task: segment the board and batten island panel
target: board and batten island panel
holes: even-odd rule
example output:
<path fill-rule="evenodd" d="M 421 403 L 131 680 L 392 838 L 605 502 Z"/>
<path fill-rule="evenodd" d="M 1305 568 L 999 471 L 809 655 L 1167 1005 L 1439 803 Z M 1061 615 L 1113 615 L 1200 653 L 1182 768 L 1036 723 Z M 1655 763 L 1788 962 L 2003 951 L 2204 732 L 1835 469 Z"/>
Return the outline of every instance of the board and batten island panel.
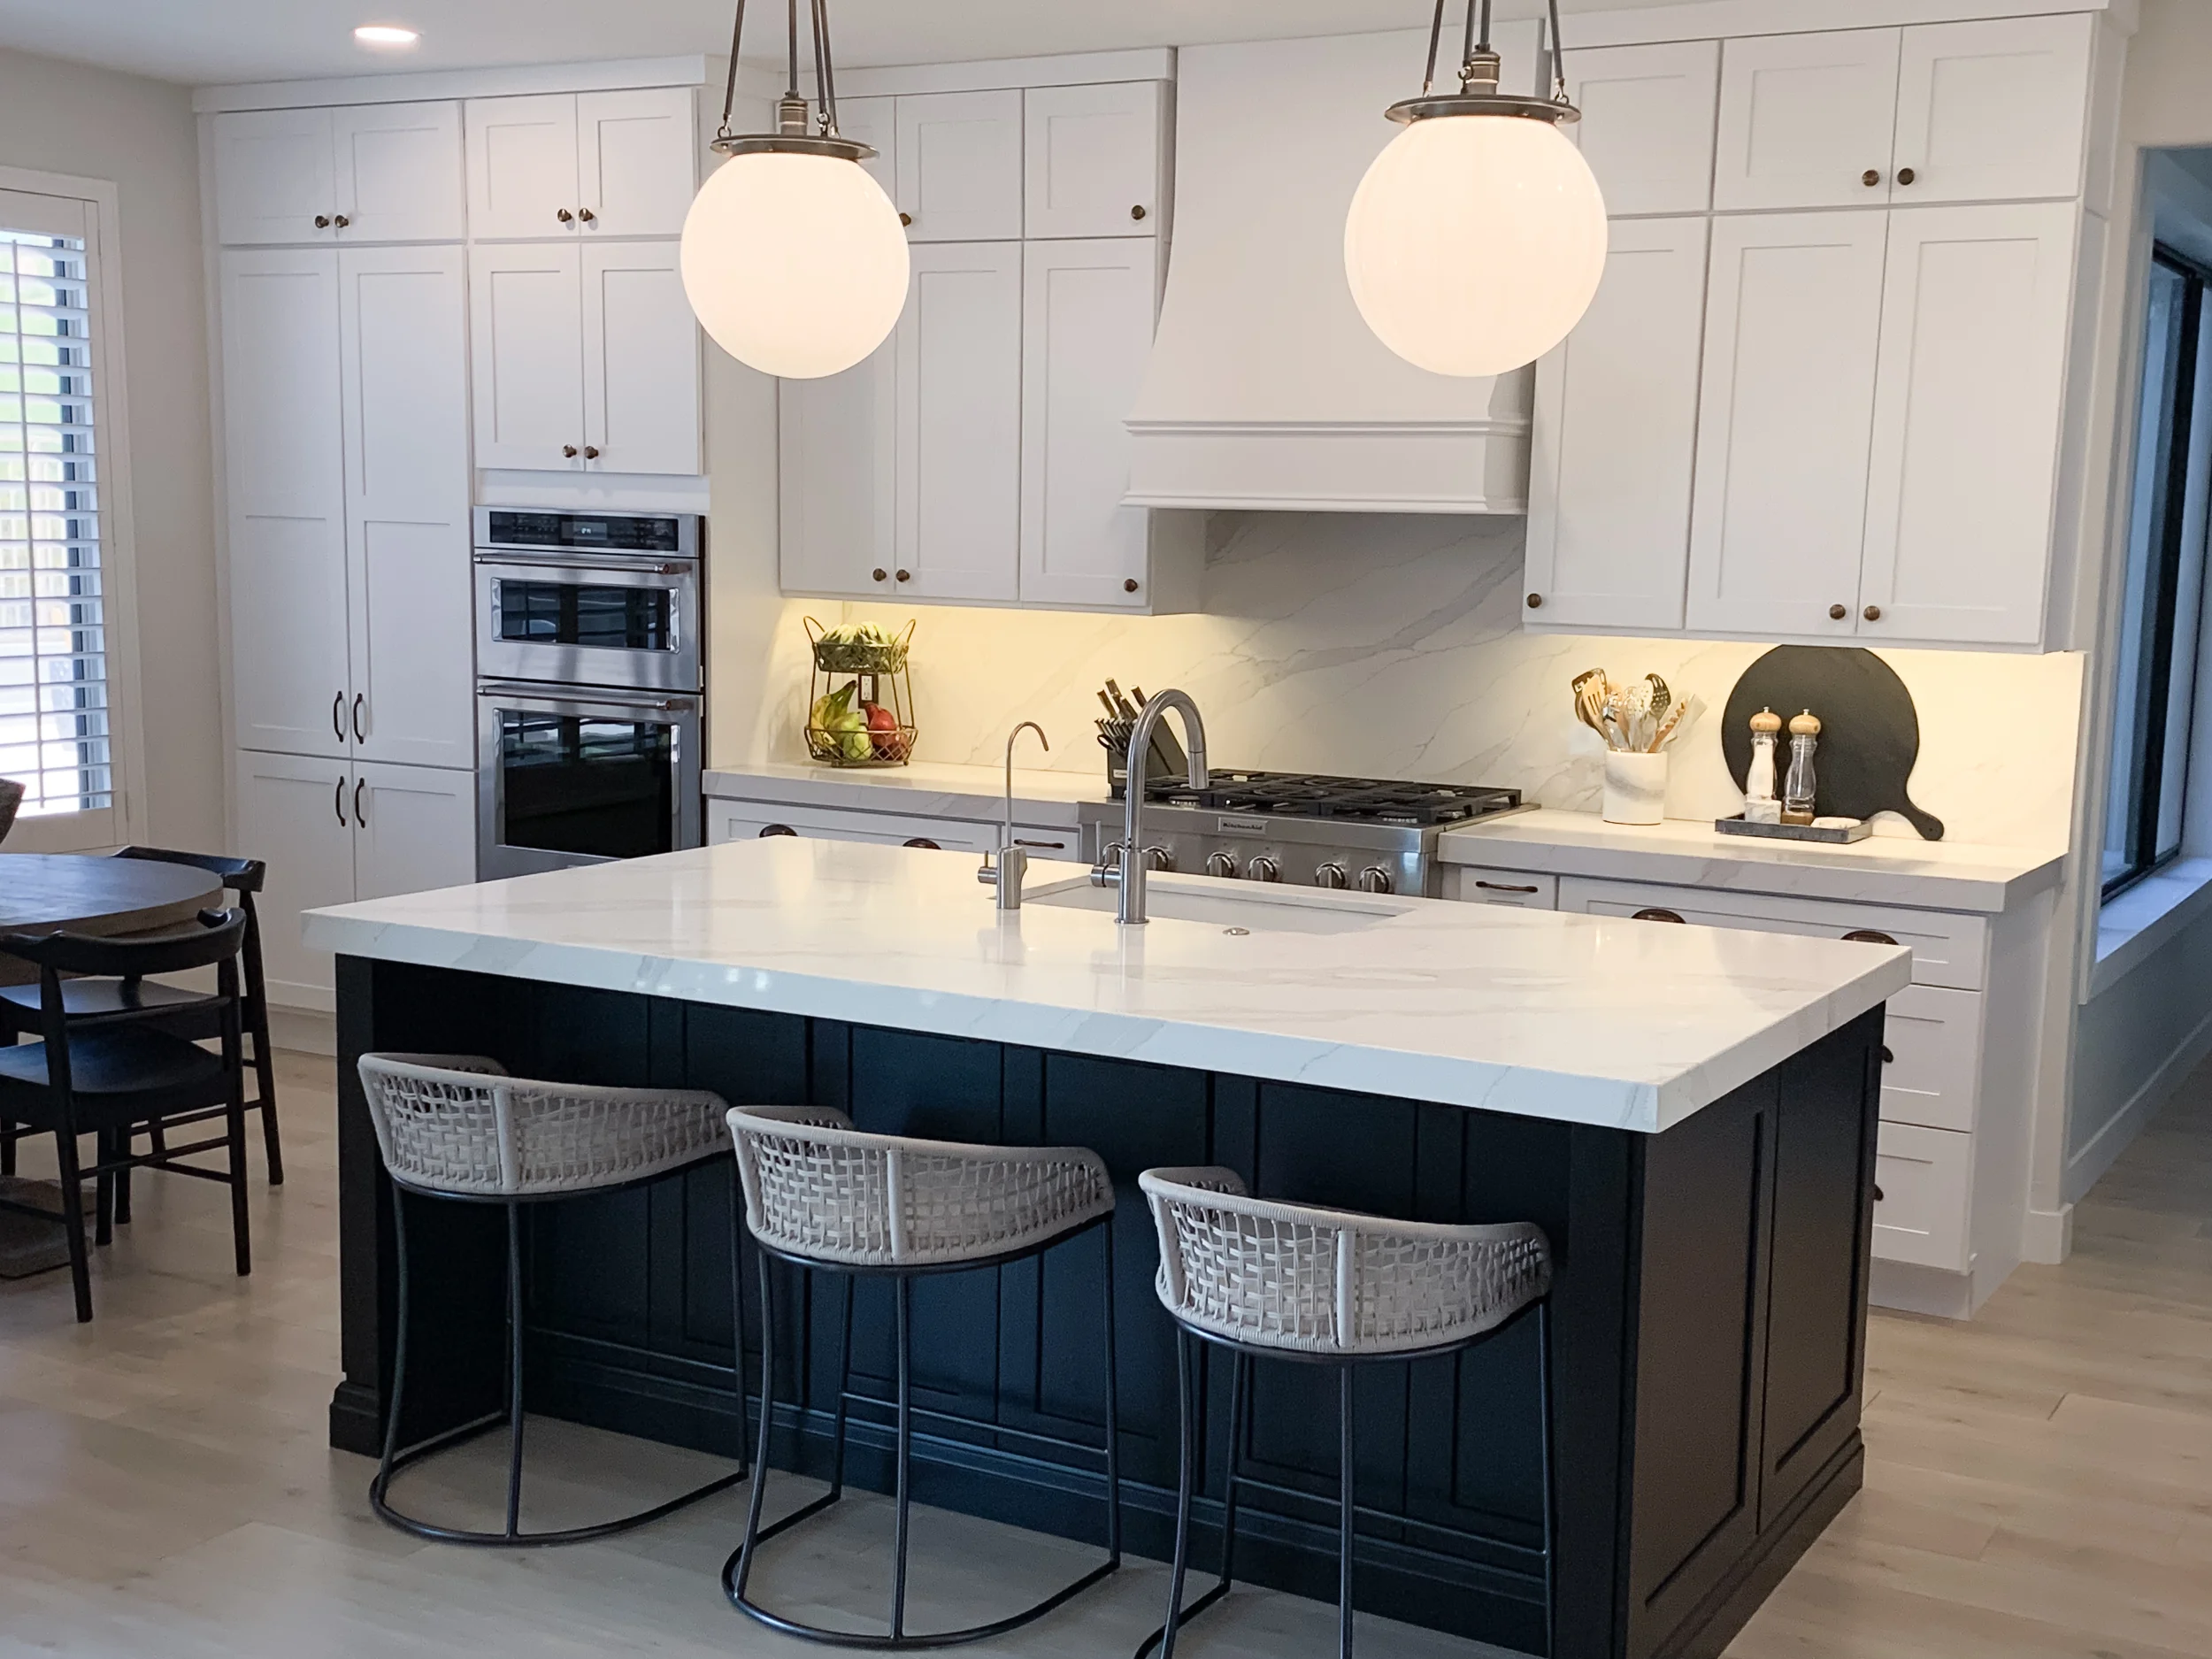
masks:
<path fill-rule="evenodd" d="M 734 847 L 326 912 L 310 925 L 339 951 L 341 1048 L 488 1052 L 524 1075 L 711 1087 L 732 1100 L 836 1104 L 867 1129 L 978 1141 L 1093 1146 L 1116 1178 L 1118 1355 L 1131 1548 L 1166 1553 L 1174 1473 L 1172 1327 L 1152 1294 L 1156 1247 L 1134 1177 L 1158 1164 L 1229 1163 L 1265 1194 L 1439 1221 L 1535 1220 L 1552 1240 L 1560 1655 L 1716 1655 L 1860 1484 L 1859 1417 L 1882 997 L 1903 981 L 1902 952 L 1802 940 L 1755 957 L 1705 932 L 1546 915 L 1525 921 L 1410 900 L 1370 913 L 1350 895 L 1271 931 L 1259 904 L 1243 937 L 1209 917 L 1118 929 L 1109 913 L 1037 902 L 1002 921 L 959 856 L 787 842 Z M 732 1452 L 746 1430 L 736 1353 L 757 1367 L 757 1310 L 734 1317 L 730 1169 L 717 1164 L 649 1187 L 534 1214 L 526 1322 L 533 1409 L 674 1443 Z M 1526 1652 L 1543 1650 L 1542 1477 L 1532 1324 L 1455 1358 L 1366 1370 L 1359 1379 L 1362 1605 Z M 1033 1263 L 932 1281 L 916 1292 L 918 1498 L 1095 1543 L 1101 1526 L 1097 1469 L 1022 1439 L 1023 1431 L 1095 1436 L 1104 1420 L 1094 1311 L 1101 1255 L 1086 1242 Z M 418 1203 L 411 1213 L 419 1320 L 439 1338 L 402 1428 L 407 1439 L 479 1415 L 499 1398 L 503 1322 L 497 1210 Z M 1334 1416 L 1303 1368 L 1262 1366 L 1245 1457 L 1272 1488 L 1251 1494 L 1240 1576 L 1325 1598 L 1333 1594 Z M 373 1131 L 350 1068 L 342 1074 L 341 1207 L 345 1377 L 333 1400 L 333 1443 L 373 1451 L 390 1373 L 394 1233 Z M 840 1292 L 827 1282 L 781 1308 L 779 1463 L 824 1473 L 836 1393 Z M 890 1393 L 888 1299 L 864 1286 L 856 1312 L 855 1389 L 879 1402 Z M 1212 1445 L 1197 1559 L 1213 1549 L 1228 1375 L 1211 1363 L 1203 1382 Z M 860 1407 L 853 1477 L 888 1483 L 885 1413 Z M 1191 883 L 1160 883 L 1154 907 L 1202 914 Z M 1162 1031 L 1196 1063 L 1158 1061 Z M 1666 1126 L 1628 1127 L 1642 1102 Z"/>

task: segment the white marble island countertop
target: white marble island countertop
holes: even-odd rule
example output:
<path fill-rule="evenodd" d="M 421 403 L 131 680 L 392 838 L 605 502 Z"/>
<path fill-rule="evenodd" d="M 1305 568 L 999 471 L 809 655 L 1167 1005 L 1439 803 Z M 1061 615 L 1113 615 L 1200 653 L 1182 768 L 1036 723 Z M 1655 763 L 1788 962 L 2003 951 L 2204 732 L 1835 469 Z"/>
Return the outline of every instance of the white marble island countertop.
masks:
<path fill-rule="evenodd" d="M 1026 905 L 1002 919 L 969 855 L 780 838 L 319 910 L 305 920 L 309 946 L 344 955 L 983 1040 L 1648 1132 L 1670 1127 L 1907 987 L 1910 957 L 1904 948 L 1294 889 L 1256 901 L 1201 878 L 1154 877 L 1150 924 L 1125 929 L 1112 918 L 1110 894 L 1033 868 Z"/>
<path fill-rule="evenodd" d="M 1448 864 L 1556 874 L 1996 914 L 2059 882 L 2065 853 L 1881 835 L 1845 846 L 1721 834 L 1709 822 L 1671 819 L 1652 827 L 1610 825 L 1594 813 L 1539 810 L 1469 826 L 1440 837 L 1439 858 Z"/>

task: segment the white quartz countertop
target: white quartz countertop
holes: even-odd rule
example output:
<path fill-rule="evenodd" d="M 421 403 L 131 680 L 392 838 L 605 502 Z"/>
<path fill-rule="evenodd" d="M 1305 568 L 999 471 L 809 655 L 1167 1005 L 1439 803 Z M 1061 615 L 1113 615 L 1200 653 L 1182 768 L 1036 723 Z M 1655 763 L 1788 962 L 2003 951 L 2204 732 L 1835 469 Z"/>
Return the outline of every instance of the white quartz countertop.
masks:
<path fill-rule="evenodd" d="M 2056 884 L 2065 854 L 1879 835 L 1849 846 L 1780 841 L 1721 834 L 1706 821 L 1668 820 L 1656 826 L 1611 826 L 1594 814 L 1541 810 L 1452 830 L 1440 839 L 1441 862 L 1517 871 L 1996 914 Z"/>
<path fill-rule="evenodd" d="M 306 942 L 339 954 L 854 1022 L 1647 1132 L 1663 1131 L 1907 987 L 1911 957 L 1904 948 L 1361 895 L 1286 889 L 1254 901 L 1202 878 L 1154 877 L 1152 923 L 1124 929 L 1106 908 L 1111 895 L 1033 867 L 1025 909 L 1002 918 L 968 855 L 793 838 L 778 838 L 310 911 Z"/>
<path fill-rule="evenodd" d="M 917 761 L 902 767 L 843 769 L 815 764 L 773 763 L 705 772 L 703 792 L 710 798 L 998 822 L 1004 810 L 1004 768 Z M 1108 798 L 1102 756 L 1096 768 L 1081 772 L 1016 768 L 1014 780 L 1017 823 L 1038 827 L 1077 828 L 1077 805 Z"/>

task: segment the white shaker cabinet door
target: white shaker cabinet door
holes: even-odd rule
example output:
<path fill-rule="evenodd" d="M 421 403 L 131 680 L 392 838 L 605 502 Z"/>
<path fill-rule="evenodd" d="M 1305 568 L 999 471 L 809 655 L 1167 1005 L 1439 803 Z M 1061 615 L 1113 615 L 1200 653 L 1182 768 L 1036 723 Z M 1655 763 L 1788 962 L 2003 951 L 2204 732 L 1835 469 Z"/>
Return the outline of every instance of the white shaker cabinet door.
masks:
<path fill-rule="evenodd" d="M 680 87 L 586 93 L 575 99 L 578 173 L 576 210 L 585 234 L 593 237 L 680 235 L 697 185 L 698 138 L 693 88 Z"/>
<path fill-rule="evenodd" d="M 347 222 L 340 230 L 343 242 L 460 242 L 467 234 L 460 105 L 451 101 L 342 107 L 332 111 L 337 203 Z"/>
<path fill-rule="evenodd" d="M 1566 57 L 1571 88 L 1583 118 L 1560 129 L 1578 143 L 1600 184 L 1609 215 L 1700 214 L 1710 207 L 1721 46 L 1717 40 L 1571 51 Z"/>
<path fill-rule="evenodd" d="M 302 914 L 309 910 L 350 902 L 355 896 L 351 793 L 353 780 L 343 761 L 242 751 L 235 756 L 234 842 L 242 853 L 267 864 L 267 883 L 257 901 L 267 984 L 272 1002 L 286 1007 L 330 1010 L 335 974 L 330 954 L 307 949 L 302 940 Z"/>
<path fill-rule="evenodd" d="M 1889 212 L 1873 211 L 1724 218 L 1715 220 L 1692 522 L 1688 627 L 1694 632 L 1849 638 L 1861 567 Z"/>
<path fill-rule="evenodd" d="M 579 233 L 579 151 L 576 96 L 570 94 L 472 99 L 465 105 L 468 192 L 468 228 L 472 238 L 503 240 L 552 237 Z"/>
<path fill-rule="evenodd" d="M 2083 187 L 2095 14 L 2074 14 L 1916 27 L 1904 30 L 1895 146 L 1897 204 L 2075 196 Z"/>
<path fill-rule="evenodd" d="M 897 99 L 897 204 L 909 218 L 911 238 L 917 242 L 1014 241 L 1023 236 L 1024 157 L 1022 92 L 1006 90 L 906 96 Z"/>
<path fill-rule="evenodd" d="M 587 245 L 581 251 L 583 309 L 582 333 L 586 456 L 591 470 L 631 473 L 695 475 L 702 472 L 700 333 L 683 290 L 676 242 Z"/>
<path fill-rule="evenodd" d="M 1624 220 L 1612 225 L 1606 273 L 1592 307 L 1567 340 L 1538 364 L 1527 556 L 1527 617 L 1541 625 L 1594 628 L 1678 629 L 1683 624 L 1708 264 L 1708 219 L 1694 219 Z"/>
<path fill-rule="evenodd" d="M 1719 211 L 1832 207 L 1889 201 L 1900 57 L 1900 30 L 1888 28 L 1730 39 L 1724 50 L 1713 205 Z"/>
<path fill-rule="evenodd" d="M 221 261 L 223 381 L 234 728 L 240 748 L 341 757 L 348 749 L 346 503 L 342 434 L 338 254 L 334 250 L 229 251 Z"/>
<path fill-rule="evenodd" d="M 835 376 L 779 381 L 780 585 L 786 592 L 858 595 L 891 594 L 896 561 L 895 519 L 897 495 L 897 342 L 894 339 L 859 365 Z"/>
<path fill-rule="evenodd" d="M 878 153 L 860 164 L 874 179 L 895 205 L 898 201 L 899 181 L 897 171 L 897 100 L 891 96 L 840 99 L 838 105 L 840 135 L 871 147 Z"/>
<path fill-rule="evenodd" d="M 342 339 L 352 680 L 348 723 L 363 757 L 459 767 L 473 765 L 472 630 L 465 254 L 456 246 L 345 250 L 340 257 Z"/>
<path fill-rule="evenodd" d="M 1164 127 L 1163 86 L 1156 81 L 1031 88 L 1025 94 L 1025 234 L 1028 238 L 1094 238 L 1152 234 L 1162 230 L 1159 219 Z"/>
<path fill-rule="evenodd" d="M 1152 601 L 1147 589 L 1150 516 L 1146 509 L 1126 506 L 1131 440 L 1125 423 L 1140 391 L 1152 342 L 1158 280 L 1158 245 L 1152 238 L 1123 238 L 1086 242 L 1033 242 L 1026 247 L 1023 334 L 1021 599 L 1034 603 L 1146 608 Z"/>
<path fill-rule="evenodd" d="M 914 249 L 911 287 L 898 333 L 897 565 L 893 587 L 928 598 L 1010 601 L 1018 596 L 1020 562 L 1023 247 L 1016 242 L 918 246 Z"/>
<path fill-rule="evenodd" d="M 355 827 L 354 873 L 357 896 L 365 901 L 470 884 L 476 879 L 477 778 L 473 772 L 357 763 L 348 805 Z"/>
<path fill-rule="evenodd" d="M 585 434 L 582 250 L 572 243 L 534 244 L 472 249 L 470 290 L 476 465 L 482 467 L 555 471 L 580 471 Z"/>
<path fill-rule="evenodd" d="M 1864 638 L 2030 645 L 2041 639 L 2061 433 L 2078 216 L 2073 203 L 1901 210 L 1891 215 L 1858 633 Z"/>
<path fill-rule="evenodd" d="M 224 113 L 211 121 L 218 240 L 223 244 L 314 243 L 335 240 L 339 197 L 334 173 L 333 113 L 328 108 Z"/>

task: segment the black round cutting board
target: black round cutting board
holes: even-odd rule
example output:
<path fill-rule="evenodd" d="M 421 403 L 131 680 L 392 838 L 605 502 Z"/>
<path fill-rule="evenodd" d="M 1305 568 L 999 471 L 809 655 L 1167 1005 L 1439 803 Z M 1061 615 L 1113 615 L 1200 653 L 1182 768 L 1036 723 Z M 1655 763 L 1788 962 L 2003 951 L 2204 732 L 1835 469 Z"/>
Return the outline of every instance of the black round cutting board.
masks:
<path fill-rule="evenodd" d="M 1786 722 L 1777 757 L 1777 789 L 1787 772 L 1787 719 L 1808 709 L 1824 722 L 1816 756 L 1819 814 L 1866 819 L 1883 810 L 1899 812 L 1926 840 L 1941 841 L 1944 824 L 1913 803 L 1907 790 L 1921 747 L 1917 715 L 1910 693 L 1893 670 L 1870 651 L 1858 648 L 1781 646 L 1769 651 L 1747 669 L 1728 698 L 1723 728 L 1724 757 L 1740 789 L 1747 777 L 1751 746 L 1749 719 L 1763 709 L 1770 709 Z"/>

